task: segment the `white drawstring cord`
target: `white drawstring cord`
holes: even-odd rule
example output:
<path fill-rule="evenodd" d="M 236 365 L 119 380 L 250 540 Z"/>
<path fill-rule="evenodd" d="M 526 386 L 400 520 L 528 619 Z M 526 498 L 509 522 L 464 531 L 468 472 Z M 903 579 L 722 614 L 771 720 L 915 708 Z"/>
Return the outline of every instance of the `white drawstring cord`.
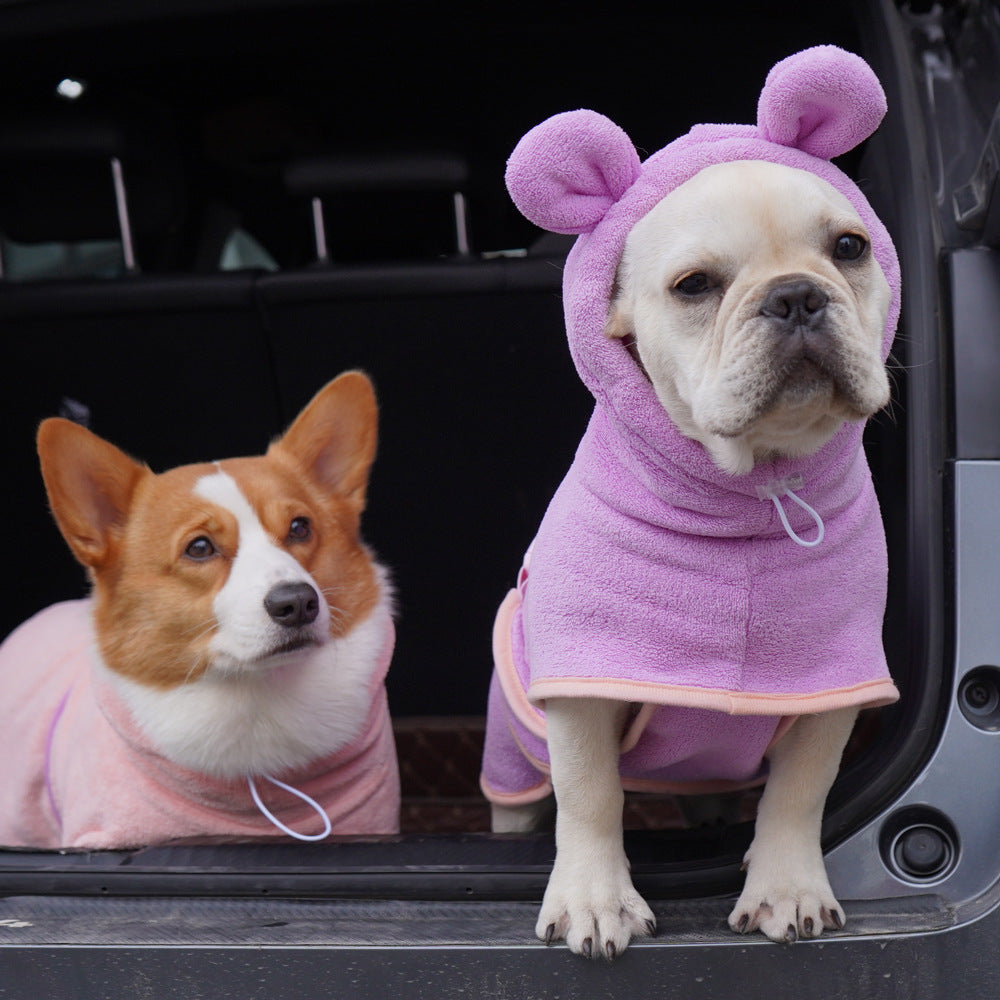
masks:
<path fill-rule="evenodd" d="M 811 548 L 820 544 L 824 540 L 825 526 L 818 512 L 792 491 L 802 487 L 803 481 L 800 474 L 783 479 L 774 480 L 763 486 L 757 486 L 757 492 L 760 499 L 768 499 L 773 502 L 785 531 L 793 541 L 804 547 Z M 811 516 L 817 527 L 817 536 L 812 540 L 805 540 L 792 529 L 781 501 L 782 496 L 789 497 Z"/>
<path fill-rule="evenodd" d="M 262 777 L 274 785 L 291 793 L 313 808 L 323 819 L 325 826 L 324 831 L 318 834 L 309 835 L 300 833 L 290 828 L 274 816 L 261 799 L 253 775 L 248 775 L 248 783 L 253 800 L 262 814 L 283 832 L 301 841 L 318 841 L 326 838 L 330 834 L 332 827 L 329 817 L 320 805 L 310 797 L 301 791 L 263 772 Z"/>

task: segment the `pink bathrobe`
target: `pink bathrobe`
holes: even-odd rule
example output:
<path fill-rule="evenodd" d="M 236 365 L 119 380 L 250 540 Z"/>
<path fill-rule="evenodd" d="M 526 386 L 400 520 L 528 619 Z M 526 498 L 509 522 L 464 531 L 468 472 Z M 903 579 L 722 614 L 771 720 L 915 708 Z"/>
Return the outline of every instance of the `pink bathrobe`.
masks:
<path fill-rule="evenodd" d="M 279 838 L 283 835 L 254 805 L 246 780 L 220 780 L 187 770 L 158 755 L 135 727 L 125 707 L 93 668 L 94 642 L 88 599 L 52 605 L 23 624 L 0 645 L 0 683 L 6 708 L 0 735 L 0 847 L 103 849 L 134 848 L 184 838 Z M 352 744 L 294 774 L 274 775 L 314 799 L 331 818 L 333 834 L 393 833 L 398 830 L 399 783 L 384 683 L 394 643 L 391 633 L 371 682 L 371 712 Z M 325 824 L 306 803 L 260 778 L 256 780 L 263 803 L 280 821 L 301 834 L 319 834 Z"/>
<path fill-rule="evenodd" d="M 719 471 L 701 445 L 679 434 L 625 346 L 603 334 L 615 274 L 629 230 L 667 194 L 706 166 L 736 160 L 768 161 L 811 171 L 849 198 L 869 230 L 874 255 L 893 292 L 882 357 L 887 358 L 899 312 L 899 268 L 891 239 L 856 185 L 829 161 L 870 136 L 885 113 L 884 93 L 869 66 L 857 56 L 828 45 L 798 53 L 773 67 L 760 97 L 757 126 L 701 125 L 641 163 L 630 140 L 619 127 L 591 110 L 571 112 L 546 120 L 521 139 L 508 164 L 507 183 L 514 201 L 529 219 L 551 231 L 580 234 L 566 262 L 563 288 L 569 347 L 578 370 L 597 402 L 575 460 L 546 513 L 517 586 L 502 605 L 493 634 L 495 659 L 482 778 L 484 793 L 495 802 L 518 805 L 550 793 L 543 702 L 557 696 L 612 698 L 636 706 L 621 747 L 620 769 L 626 788 L 684 790 L 736 787 L 761 779 L 764 754 L 796 715 L 850 706 L 881 706 L 897 699 L 881 643 L 888 562 L 880 513 L 862 447 L 862 424 L 845 424 L 820 452 L 806 458 L 758 464 L 748 475 L 734 476 Z"/>

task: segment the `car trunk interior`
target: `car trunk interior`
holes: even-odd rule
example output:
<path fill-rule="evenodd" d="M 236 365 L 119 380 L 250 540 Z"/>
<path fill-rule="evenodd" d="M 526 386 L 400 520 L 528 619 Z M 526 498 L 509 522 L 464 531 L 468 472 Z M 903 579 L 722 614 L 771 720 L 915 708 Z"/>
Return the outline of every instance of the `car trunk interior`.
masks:
<path fill-rule="evenodd" d="M 394 898 L 540 898 L 553 853 L 552 836 L 489 836 L 489 809 L 478 785 L 494 616 L 585 426 L 593 403 L 572 367 L 562 326 L 559 280 L 568 242 L 533 229 L 512 207 L 502 184 L 505 159 L 523 132 L 555 112 L 590 106 L 622 125 L 645 156 L 699 122 L 754 122 L 761 83 L 773 62 L 812 44 L 833 43 L 894 65 L 863 5 L 772 3 L 765 10 L 734 2 L 619 16 L 604 5 L 538 4 L 285 3 L 22 4 L 0 9 L 0 117 L 0 224 L 4 272 L 0 308 L 5 408 L 3 471 L 18 513 L 6 540 L 8 564 L 20 570 L 3 608 L 3 634 L 48 603 L 85 595 L 86 583 L 48 516 L 32 441 L 38 420 L 56 413 L 73 416 L 155 468 L 260 451 L 324 382 L 347 367 L 370 372 L 381 400 L 381 439 L 364 524 L 365 538 L 393 572 L 398 598 L 397 650 L 387 682 L 404 788 L 400 837 L 300 845 L 185 846 L 57 857 L 36 852 L 0 852 L 0 884 L 22 893 L 374 896 Z M 931 581 L 943 575 L 943 500 L 937 470 L 945 448 L 944 407 L 919 360 L 937 341 L 917 301 L 907 297 L 892 366 L 895 403 L 869 426 L 866 442 L 890 543 L 890 598 L 885 630 L 888 662 L 903 696 L 899 705 L 862 715 L 829 803 L 823 836 L 833 846 L 875 814 L 929 754 L 945 673 L 945 610 L 934 603 Z M 637 887 L 657 898 L 709 896 L 736 890 L 758 793 L 752 791 L 692 804 L 669 795 L 628 795 L 625 817 Z M 905 275 L 924 238 L 903 210 L 912 144 L 891 80 L 883 79 L 892 109 L 882 132 L 841 164 L 858 181 L 898 242 Z M 131 253 L 125 251 L 112 162 L 120 164 Z M 79 99 L 55 95 L 64 78 L 86 85 Z M 357 160 L 385 168 L 358 177 Z"/>

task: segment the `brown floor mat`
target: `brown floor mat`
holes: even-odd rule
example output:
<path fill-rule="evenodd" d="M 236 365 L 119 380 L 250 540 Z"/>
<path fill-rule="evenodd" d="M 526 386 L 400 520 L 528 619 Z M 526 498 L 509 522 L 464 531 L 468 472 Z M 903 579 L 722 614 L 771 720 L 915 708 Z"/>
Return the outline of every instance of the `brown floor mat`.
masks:
<path fill-rule="evenodd" d="M 481 717 L 412 717 L 393 720 L 401 780 L 401 831 L 407 833 L 489 832 L 490 827 L 490 808 L 479 787 L 479 775 L 486 720 Z M 626 829 L 684 828 L 688 826 L 678 796 L 628 793 L 626 797 L 623 820 Z M 748 819 L 753 817 L 759 793 L 752 791 L 741 795 L 712 797 L 713 803 L 731 819 Z"/>

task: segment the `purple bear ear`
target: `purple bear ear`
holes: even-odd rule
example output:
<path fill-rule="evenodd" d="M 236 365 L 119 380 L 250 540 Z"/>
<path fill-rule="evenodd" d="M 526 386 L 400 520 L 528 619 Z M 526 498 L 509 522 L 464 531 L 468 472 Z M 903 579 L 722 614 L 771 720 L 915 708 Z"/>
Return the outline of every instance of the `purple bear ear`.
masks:
<path fill-rule="evenodd" d="M 590 110 L 578 110 L 553 116 L 529 131 L 516 146 L 507 164 L 506 184 L 513 201 L 525 217 L 546 230 L 566 234 L 580 234 L 592 231 L 609 209 L 634 182 L 639 173 L 640 161 L 632 142 L 621 128 L 602 115 Z"/>
<path fill-rule="evenodd" d="M 870 136 L 878 126 L 886 111 L 886 99 L 880 83 L 869 65 L 858 56 L 834 46 L 820 46 L 802 51 L 776 64 L 769 73 L 758 103 L 758 126 L 763 138 L 779 144 L 800 149 L 815 156 L 827 159 L 843 154 Z"/>

